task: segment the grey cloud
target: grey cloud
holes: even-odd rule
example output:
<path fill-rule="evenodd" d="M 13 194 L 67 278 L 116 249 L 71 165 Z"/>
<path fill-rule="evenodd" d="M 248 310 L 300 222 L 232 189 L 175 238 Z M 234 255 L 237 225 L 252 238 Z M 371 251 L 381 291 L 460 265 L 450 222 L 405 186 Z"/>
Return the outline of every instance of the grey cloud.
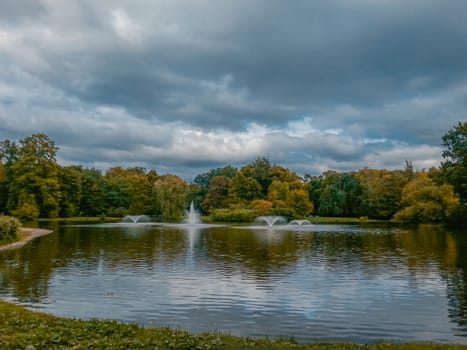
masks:
<path fill-rule="evenodd" d="M 0 20 L 5 21 L 11 23 L 33 17 L 44 16 L 47 11 L 46 7 L 43 5 L 41 1 L 35 0 L 17 0 L 13 1 L 0 1 Z"/>
<path fill-rule="evenodd" d="M 251 161 L 255 152 L 310 171 L 330 166 L 346 169 L 375 164 L 392 167 L 398 162 L 389 156 L 403 156 L 394 151 L 411 145 L 420 152 L 414 158 L 429 157 L 421 146 L 439 147 L 441 135 L 459 120 L 467 119 L 467 41 L 466 2 L 461 0 L 387 1 L 348 0 L 340 1 L 296 1 L 292 3 L 270 0 L 212 2 L 203 0 L 197 2 L 125 1 L 32 2 L 23 0 L 0 3 L 0 115 L 3 125 L 0 135 L 5 138 L 25 137 L 28 132 L 45 131 L 63 146 L 63 159 L 75 159 L 88 164 L 110 164 L 114 162 L 136 162 L 188 172 L 208 166 L 225 165 L 235 152 L 215 138 L 222 153 L 195 139 L 191 153 L 183 149 L 186 145 L 177 143 L 177 128 L 200 130 L 205 134 L 230 132 L 228 140 L 237 147 L 235 135 L 240 139 L 255 124 L 277 131 L 274 135 L 258 135 L 262 144 L 242 140 L 252 149 L 239 152 L 234 162 Z M 316 130 L 341 129 L 340 135 L 325 134 L 295 137 L 279 130 L 309 115 Z M 80 148 L 73 156 L 72 147 L 82 147 L 82 139 L 90 149 Z M 383 139 L 387 141 L 364 144 L 364 139 Z"/>

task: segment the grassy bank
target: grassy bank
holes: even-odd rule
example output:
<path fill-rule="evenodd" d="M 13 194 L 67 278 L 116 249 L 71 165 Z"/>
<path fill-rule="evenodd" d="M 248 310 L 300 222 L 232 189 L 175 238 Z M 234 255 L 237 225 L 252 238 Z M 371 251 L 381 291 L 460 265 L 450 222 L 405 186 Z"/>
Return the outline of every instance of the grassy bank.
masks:
<path fill-rule="evenodd" d="M 0 247 L 3 246 L 22 241 L 22 240 L 26 239 L 27 235 L 28 235 L 27 232 L 19 230 L 15 238 L 4 239 L 0 239 Z"/>
<path fill-rule="evenodd" d="M 36 221 L 58 222 L 79 222 L 84 223 L 89 222 L 89 223 L 101 221 L 104 222 L 118 222 L 122 220 L 124 218 L 118 217 L 112 217 L 101 216 L 97 217 L 76 217 L 54 218 L 41 218 Z"/>
<path fill-rule="evenodd" d="M 301 344 L 288 340 L 249 339 L 218 334 L 214 333 L 197 335 L 177 330 L 145 328 L 132 324 L 124 324 L 114 321 L 104 321 L 96 320 L 84 321 L 57 317 L 27 310 L 22 307 L 5 302 L 0 301 L 0 349 L 7 349 L 151 349 L 239 349 L 314 349 L 330 349 L 409 350 L 433 349 L 448 350 L 467 350 L 467 345 L 431 344 L 398 344 L 380 343 L 369 345 L 363 345 L 347 343 L 323 343 Z"/>
<path fill-rule="evenodd" d="M 347 224 L 368 223 L 390 223 L 390 221 L 384 220 L 380 220 L 364 218 L 339 217 L 312 217 L 307 219 L 312 223 L 319 224 Z"/>

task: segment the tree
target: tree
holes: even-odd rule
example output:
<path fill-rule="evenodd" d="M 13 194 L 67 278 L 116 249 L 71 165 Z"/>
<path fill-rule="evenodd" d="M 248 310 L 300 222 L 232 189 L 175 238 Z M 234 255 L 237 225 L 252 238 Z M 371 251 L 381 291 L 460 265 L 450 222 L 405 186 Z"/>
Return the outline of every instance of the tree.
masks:
<path fill-rule="evenodd" d="M 426 173 L 418 173 L 414 179 L 404 186 L 402 193 L 402 209 L 397 212 L 394 216 L 394 221 L 399 222 L 436 222 L 443 221 L 450 215 L 452 210 L 458 205 L 460 199 L 455 195 L 451 185 L 437 185 L 430 179 Z"/>
<path fill-rule="evenodd" d="M 287 201 L 287 206 L 294 212 L 297 217 L 305 217 L 312 213 L 313 209 L 313 204 L 309 201 L 309 197 L 308 192 L 303 189 L 297 189 L 290 191 Z"/>
<path fill-rule="evenodd" d="M 212 208 L 213 209 L 225 207 L 228 196 L 230 186 L 231 182 L 231 179 L 223 176 L 216 176 L 211 179 L 208 191 L 205 198 L 201 204 L 201 208 L 206 212 L 210 212 Z"/>
<path fill-rule="evenodd" d="M 38 209 L 40 217 L 57 217 L 59 214 L 59 207 L 61 195 L 60 191 L 59 168 L 55 158 L 58 149 L 50 138 L 45 134 L 35 134 L 20 141 L 20 145 L 10 149 L 17 149 L 16 156 L 9 160 L 11 173 L 10 174 L 8 208 L 11 212 L 22 213 L 25 205 L 29 208 L 33 205 Z M 27 209 L 31 213 L 36 211 Z M 35 203 L 32 202 L 33 198 Z"/>
<path fill-rule="evenodd" d="M 255 199 L 261 199 L 262 195 L 262 187 L 255 178 L 246 176 L 241 169 L 233 178 L 231 184 L 229 191 L 229 196 L 232 202 L 237 203 L 247 202 L 251 201 Z"/>
<path fill-rule="evenodd" d="M 401 204 L 402 188 L 409 182 L 410 174 L 405 171 L 399 170 L 394 171 L 371 169 L 366 168 L 353 174 L 360 183 L 362 187 L 361 206 L 361 213 L 373 218 L 384 219 L 391 219 L 395 213 L 401 209 Z"/>
<path fill-rule="evenodd" d="M 219 176 L 221 176 L 228 179 L 232 179 L 236 174 L 238 170 L 234 166 L 228 165 L 222 168 L 213 169 L 205 173 L 200 174 L 196 176 L 191 187 L 190 200 L 192 200 L 197 207 L 201 208 L 201 210 L 205 211 L 202 204 L 206 197 L 213 178 Z"/>
<path fill-rule="evenodd" d="M 459 194 L 461 203 L 467 203 L 467 121 L 460 122 L 445 134 L 442 137 L 442 144 L 445 148 L 442 154 L 444 161 L 441 167 L 445 180 L 454 187 L 455 192 Z"/>
<path fill-rule="evenodd" d="M 260 192 L 263 198 L 267 196 L 268 189 L 272 181 L 270 174 L 271 168 L 272 168 L 271 164 L 269 160 L 265 158 L 257 158 L 254 162 L 243 167 L 241 169 L 246 178 L 251 178 L 255 180 L 260 186 Z"/>
<path fill-rule="evenodd" d="M 153 189 L 153 200 L 155 213 L 161 215 L 164 220 L 176 220 L 180 219 L 184 211 L 187 207 L 187 200 L 189 192 L 189 187 L 187 182 L 175 175 L 168 174 L 160 177 L 154 184 Z"/>
<path fill-rule="evenodd" d="M 59 168 L 60 190 L 62 194 L 60 201 L 60 217 L 66 217 L 75 216 L 79 215 L 80 205 L 83 193 L 82 190 L 82 171 L 81 167 L 75 166 L 68 166 Z"/>
<path fill-rule="evenodd" d="M 2 213 L 6 212 L 7 207 L 8 193 L 8 184 L 7 173 L 6 168 L 0 160 L 0 213 Z"/>
<path fill-rule="evenodd" d="M 82 186 L 83 195 L 80 204 L 80 216 L 96 216 L 106 214 L 105 195 L 105 181 L 100 170 L 93 168 L 86 168 L 81 170 Z"/>
<path fill-rule="evenodd" d="M 362 190 L 362 186 L 358 180 L 353 174 L 347 173 L 326 172 L 323 177 L 320 184 L 319 197 L 319 214 L 326 216 L 342 216 L 351 217 L 358 216 L 360 212 L 360 206 Z"/>

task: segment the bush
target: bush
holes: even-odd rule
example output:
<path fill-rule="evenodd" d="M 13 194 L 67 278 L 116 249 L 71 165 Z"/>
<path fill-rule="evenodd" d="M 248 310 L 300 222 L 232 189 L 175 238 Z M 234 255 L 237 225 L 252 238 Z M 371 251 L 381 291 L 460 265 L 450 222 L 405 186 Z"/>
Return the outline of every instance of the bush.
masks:
<path fill-rule="evenodd" d="M 17 238 L 17 234 L 19 229 L 21 225 L 19 221 L 16 218 L 12 217 L 0 215 L 0 241 L 13 241 Z"/>
<path fill-rule="evenodd" d="M 447 222 L 449 226 L 458 227 L 463 227 L 466 225 L 467 221 L 467 205 L 465 202 L 464 204 L 460 204 L 453 209 L 449 214 L 446 219 Z"/>
<path fill-rule="evenodd" d="M 23 203 L 20 207 L 16 209 L 11 211 L 11 215 L 12 214 L 26 221 L 32 221 L 38 218 L 40 213 L 40 212 L 37 206 L 33 203 Z"/>
<path fill-rule="evenodd" d="M 124 217 L 124 216 L 128 215 L 128 211 L 126 208 L 120 207 L 116 207 L 118 208 L 112 208 L 107 211 L 107 216 L 112 217 Z"/>
<path fill-rule="evenodd" d="M 211 221 L 224 222 L 252 222 L 257 216 L 256 212 L 251 209 L 213 209 L 211 215 Z"/>

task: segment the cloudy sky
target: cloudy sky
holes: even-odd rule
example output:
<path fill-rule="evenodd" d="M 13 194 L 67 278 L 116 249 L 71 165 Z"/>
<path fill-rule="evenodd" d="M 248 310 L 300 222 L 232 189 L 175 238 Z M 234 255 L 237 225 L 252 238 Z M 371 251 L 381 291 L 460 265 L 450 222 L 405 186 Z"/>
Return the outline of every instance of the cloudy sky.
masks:
<path fill-rule="evenodd" d="M 74 164 L 105 169 L 114 166 L 142 166 L 163 173 L 173 173 L 190 180 L 197 174 L 230 164 L 240 167 L 262 156 L 301 174 L 318 174 L 326 170 L 356 170 L 366 166 L 374 168 L 403 168 L 407 159 L 418 169 L 438 166 L 441 160 L 441 136 L 458 122 L 467 120 L 467 2 L 463 0 L 181 0 L 0 0 L 0 139 L 18 140 L 39 132 L 46 133 L 59 146 L 58 161 L 63 165 Z"/>

